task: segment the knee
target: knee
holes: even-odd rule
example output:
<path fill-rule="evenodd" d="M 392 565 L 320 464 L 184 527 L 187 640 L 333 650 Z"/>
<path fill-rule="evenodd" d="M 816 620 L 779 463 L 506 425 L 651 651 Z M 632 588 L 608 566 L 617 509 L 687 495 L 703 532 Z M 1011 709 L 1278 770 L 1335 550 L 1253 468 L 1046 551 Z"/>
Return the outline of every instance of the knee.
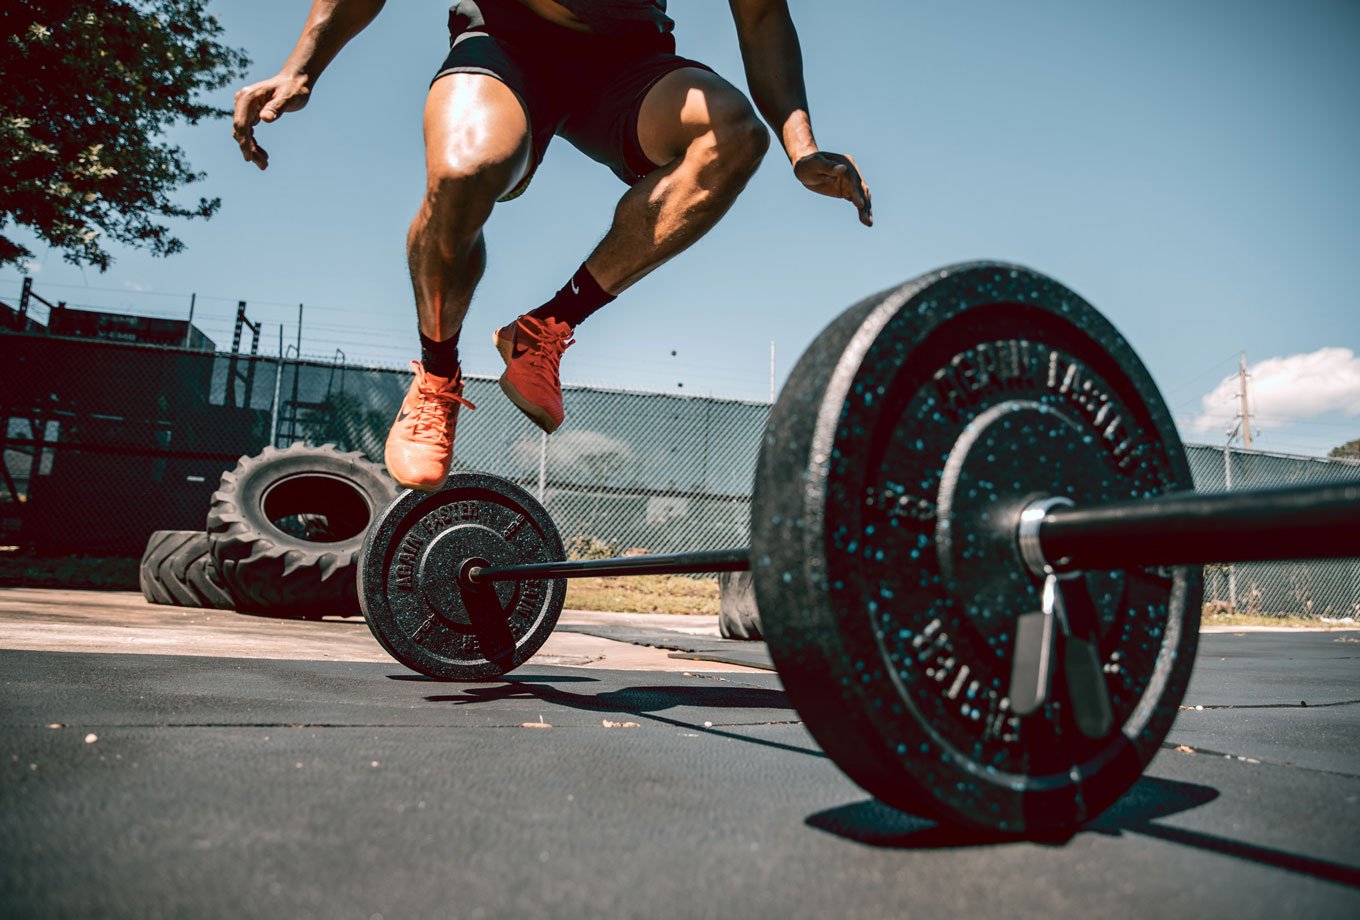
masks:
<path fill-rule="evenodd" d="M 734 120 L 732 124 L 726 127 L 726 139 L 720 141 L 720 145 L 724 145 L 731 149 L 733 158 L 750 174 L 758 168 L 770 145 L 770 133 L 762 121 L 748 108 L 743 116 Z"/>
<path fill-rule="evenodd" d="M 439 227 L 445 234 L 475 236 L 489 217 L 495 203 L 514 181 L 513 171 L 498 164 L 470 166 L 454 161 L 446 161 L 429 166 L 424 204 L 426 219 Z"/>
<path fill-rule="evenodd" d="M 700 154 L 707 163 L 710 171 L 729 181 L 736 181 L 741 187 L 756 171 L 770 145 L 769 132 L 745 101 L 739 97 L 736 103 L 722 106 L 711 112 L 713 117 L 708 131 L 695 142 L 701 147 Z"/>

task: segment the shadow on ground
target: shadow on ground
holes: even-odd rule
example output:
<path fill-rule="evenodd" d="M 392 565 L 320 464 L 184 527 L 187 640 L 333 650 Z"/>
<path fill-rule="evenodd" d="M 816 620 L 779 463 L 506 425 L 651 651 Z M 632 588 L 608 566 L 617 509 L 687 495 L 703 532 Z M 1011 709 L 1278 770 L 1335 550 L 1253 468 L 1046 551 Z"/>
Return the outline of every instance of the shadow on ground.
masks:
<path fill-rule="evenodd" d="M 668 717 L 659 714 L 667 710 L 692 709 L 700 711 L 747 711 L 755 717 L 726 719 L 725 727 L 802 724 L 783 690 L 743 686 L 724 682 L 713 686 L 630 686 L 597 694 L 580 693 L 558 688 L 557 684 L 597 682 L 591 677 L 549 677 L 523 677 L 493 686 L 471 686 L 460 693 L 425 696 L 426 701 L 461 706 L 527 699 L 592 713 L 627 714 L 692 731 L 794 753 L 823 758 L 827 756 L 817 748 L 793 745 L 731 731 L 709 719 Z M 419 680 L 423 678 L 392 674 L 392 679 Z"/>
<path fill-rule="evenodd" d="M 1220 798 L 1219 789 L 1208 785 L 1144 776 L 1111 808 L 1073 833 L 1036 839 L 1009 837 L 940 825 L 929 819 L 901 812 L 872 799 L 820 811 L 805 818 L 806 825 L 834 836 L 878 849 L 929 850 L 994 847 L 1022 842 L 1062 848 L 1084 833 L 1115 837 L 1136 835 L 1340 885 L 1360 890 L 1360 869 L 1345 864 L 1165 823 L 1165 819 L 1191 812 Z M 656 722 L 778 750 L 825 758 L 817 747 L 791 744 L 727 728 L 799 724 L 797 715 L 782 690 L 744 686 L 734 683 L 631 686 L 594 693 L 584 692 L 595 677 L 524 677 L 494 685 L 470 686 L 460 692 L 426 696 L 426 701 L 461 706 L 512 700 L 531 700 L 592 713 L 627 713 Z"/>
<path fill-rule="evenodd" d="M 534 699 L 583 711 L 616 713 L 625 712 L 641 716 L 683 707 L 700 707 L 712 709 L 793 710 L 784 692 L 779 690 L 747 687 L 633 686 L 597 694 L 583 694 L 559 689 L 553 685 L 565 682 L 558 677 L 548 682 L 525 679 L 494 687 L 473 687 L 459 694 L 425 696 L 426 701 L 466 705 L 515 699 Z"/>
<path fill-rule="evenodd" d="M 1062 846 L 1083 832 L 1115 837 L 1136 834 L 1285 870 L 1360 889 L 1360 869 L 1198 831 L 1156 823 L 1160 819 L 1190 811 L 1217 799 L 1220 793 L 1212 787 L 1144 776 L 1112 807 L 1072 835 L 1036 839 L 1011 837 L 940 825 L 928 819 L 904 813 L 871 799 L 819 812 L 806 819 L 806 825 L 846 839 L 877 848 L 917 850 L 961 848 L 1026 843 Z"/>

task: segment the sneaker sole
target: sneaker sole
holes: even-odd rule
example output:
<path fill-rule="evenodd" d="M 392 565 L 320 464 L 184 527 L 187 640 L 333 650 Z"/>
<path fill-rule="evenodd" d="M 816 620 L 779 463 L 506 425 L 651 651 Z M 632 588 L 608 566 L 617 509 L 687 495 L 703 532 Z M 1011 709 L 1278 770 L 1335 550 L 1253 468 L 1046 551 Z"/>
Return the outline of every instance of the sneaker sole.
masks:
<path fill-rule="evenodd" d="M 448 474 L 436 483 L 432 483 L 421 481 L 407 481 L 398 476 L 393 472 L 394 468 L 386 443 L 384 453 L 384 465 L 389 475 L 400 487 L 416 491 L 429 492 L 437 492 L 442 488 L 447 480 Z"/>
<path fill-rule="evenodd" d="M 436 483 L 417 481 L 407 481 L 393 473 L 393 465 L 384 451 L 384 464 L 390 476 L 401 488 L 425 492 L 437 492 L 443 487 L 447 480 L 447 475 Z"/>
<path fill-rule="evenodd" d="M 443 487 L 446 481 L 442 481 L 436 485 L 431 485 L 405 482 L 393 476 L 393 481 L 402 488 L 414 491 L 433 493 L 440 491 Z"/>
<path fill-rule="evenodd" d="M 525 397 L 519 392 L 503 373 L 499 380 L 500 387 L 510 401 L 527 417 L 545 432 L 551 434 L 560 426 L 547 411 Z M 512 341 L 507 339 L 503 340 L 498 329 L 493 332 L 493 344 L 507 366 L 507 371 L 511 359 Z"/>

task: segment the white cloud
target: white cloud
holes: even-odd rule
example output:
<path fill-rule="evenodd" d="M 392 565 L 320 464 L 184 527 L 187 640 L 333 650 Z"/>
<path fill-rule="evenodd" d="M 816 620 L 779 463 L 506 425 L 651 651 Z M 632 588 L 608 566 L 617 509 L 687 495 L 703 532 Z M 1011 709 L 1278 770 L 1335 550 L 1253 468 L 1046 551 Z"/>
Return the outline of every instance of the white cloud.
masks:
<path fill-rule="evenodd" d="M 21 268 L 24 274 L 31 275 L 36 275 L 42 272 L 44 265 L 40 262 L 31 259 L 23 262 Z"/>
<path fill-rule="evenodd" d="M 551 462 L 559 463 L 592 462 L 613 466 L 633 459 L 633 452 L 627 442 L 600 432 L 585 430 L 570 430 L 551 436 L 548 449 Z M 538 468 L 541 439 L 536 435 L 518 442 L 512 448 L 512 458 L 521 466 Z"/>
<path fill-rule="evenodd" d="M 1360 357 L 1350 348 L 1330 347 L 1307 353 L 1267 359 L 1249 367 L 1248 396 L 1254 430 L 1276 427 L 1329 412 L 1338 411 L 1351 416 L 1360 414 Z M 1193 430 L 1200 433 L 1218 430 L 1227 433 L 1235 424 L 1239 409 L 1239 377 L 1233 373 L 1201 399 L 1201 413 L 1192 423 Z"/>
<path fill-rule="evenodd" d="M 144 292 L 150 290 L 150 285 L 143 284 L 138 282 L 124 281 L 122 285 L 124 289 L 135 292 Z"/>

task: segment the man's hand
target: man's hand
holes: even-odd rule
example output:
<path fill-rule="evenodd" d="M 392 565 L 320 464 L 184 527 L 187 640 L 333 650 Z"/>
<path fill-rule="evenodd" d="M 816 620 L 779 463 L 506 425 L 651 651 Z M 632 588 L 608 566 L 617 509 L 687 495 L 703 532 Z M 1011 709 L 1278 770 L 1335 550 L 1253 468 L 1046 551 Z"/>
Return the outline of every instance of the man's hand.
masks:
<path fill-rule="evenodd" d="M 245 161 L 254 163 L 261 171 L 268 167 L 268 154 L 256 141 L 253 128 L 260 122 L 272 123 L 285 113 L 299 110 L 307 104 L 310 92 L 310 80 L 305 76 L 280 73 L 274 77 L 243 88 L 236 93 L 233 126 L 233 135 L 240 147 Z"/>
<path fill-rule="evenodd" d="M 794 174 L 807 188 L 817 193 L 850 201 L 856 206 L 862 225 L 872 226 L 872 201 L 869 189 L 851 156 L 820 151 L 799 158 L 794 164 Z"/>

